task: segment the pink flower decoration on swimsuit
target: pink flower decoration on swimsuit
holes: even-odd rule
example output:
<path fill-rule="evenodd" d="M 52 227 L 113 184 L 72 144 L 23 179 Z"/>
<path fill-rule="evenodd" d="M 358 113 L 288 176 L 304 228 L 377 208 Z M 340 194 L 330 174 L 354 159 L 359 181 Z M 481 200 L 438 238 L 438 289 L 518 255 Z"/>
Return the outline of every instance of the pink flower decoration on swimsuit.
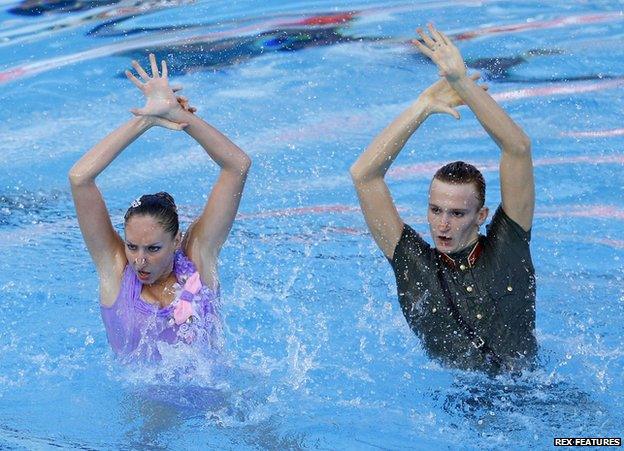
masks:
<path fill-rule="evenodd" d="M 174 319 L 176 324 L 179 325 L 184 324 L 194 313 L 192 305 L 189 301 L 180 300 L 176 306 L 174 310 Z"/>
<path fill-rule="evenodd" d="M 194 272 L 187 280 L 179 297 L 177 304 L 174 309 L 174 319 L 176 324 L 180 325 L 186 322 L 195 313 L 191 302 L 196 294 L 198 293 L 202 286 L 198 272 Z"/>

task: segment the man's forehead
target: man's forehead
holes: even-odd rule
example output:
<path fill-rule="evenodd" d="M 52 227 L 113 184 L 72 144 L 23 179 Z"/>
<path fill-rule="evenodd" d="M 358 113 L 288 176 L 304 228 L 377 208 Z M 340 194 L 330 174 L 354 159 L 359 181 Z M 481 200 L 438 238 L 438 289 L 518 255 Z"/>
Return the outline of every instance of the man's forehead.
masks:
<path fill-rule="evenodd" d="M 429 192 L 429 202 L 440 206 L 444 206 L 448 208 L 465 208 L 475 206 L 478 202 L 478 194 L 475 186 L 471 183 L 465 183 L 457 184 L 449 183 L 434 179 L 431 184 Z"/>

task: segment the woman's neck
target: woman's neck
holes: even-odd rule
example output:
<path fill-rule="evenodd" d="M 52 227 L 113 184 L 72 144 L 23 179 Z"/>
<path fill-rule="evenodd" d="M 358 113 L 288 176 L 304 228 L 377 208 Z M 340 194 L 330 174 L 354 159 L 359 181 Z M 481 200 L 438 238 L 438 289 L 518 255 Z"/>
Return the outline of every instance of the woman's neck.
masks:
<path fill-rule="evenodd" d="M 145 301 L 157 305 L 161 308 L 166 307 L 172 303 L 175 298 L 175 291 L 174 286 L 177 281 L 174 273 L 170 272 L 167 276 L 157 280 L 153 284 L 143 285 L 141 295 Z"/>

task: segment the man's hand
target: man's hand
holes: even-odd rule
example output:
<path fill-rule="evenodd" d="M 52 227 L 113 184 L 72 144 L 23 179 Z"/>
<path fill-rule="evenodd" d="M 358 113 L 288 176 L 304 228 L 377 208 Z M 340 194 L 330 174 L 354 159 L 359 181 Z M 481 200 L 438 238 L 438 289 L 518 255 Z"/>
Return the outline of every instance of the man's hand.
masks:
<path fill-rule="evenodd" d="M 194 113 L 198 110 L 190 105 L 189 102 L 187 98 L 183 96 L 177 96 L 176 98 L 181 107 L 186 111 L 190 113 Z"/>
<path fill-rule="evenodd" d="M 446 79 L 441 79 L 428 88 L 420 95 L 418 100 L 424 104 L 428 114 L 440 113 L 445 114 L 449 114 L 457 119 L 460 119 L 460 113 L 454 108 L 464 104 L 463 100 L 459 96 L 456 91 L 452 88 Z M 474 81 L 478 80 L 480 76 L 478 72 L 469 77 Z M 481 85 L 482 89 L 486 90 L 489 88 L 485 85 Z"/>
<path fill-rule="evenodd" d="M 425 91 L 419 99 L 428 113 L 435 112 L 447 113 L 459 117 L 453 107 L 464 103 L 472 110 L 484 129 L 502 151 L 500 163 L 500 177 L 502 205 L 506 214 L 526 231 L 531 230 L 535 201 L 535 192 L 530 140 L 524 132 L 495 101 L 491 96 L 475 83 L 475 78 L 466 76 L 466 67 L 459 51 L 451 42 L 449 38 L 429 24 L 429 36 L 422 29 L 417 30 L 423 41 L 412 41 L 417 48 L 437 65 L 440 75 L 444 78 Z"/>
<path fill-rule="evenodd" d="M 430 37 L 421 29 L 417 29 L 417 33 L 421 36 L 423 43 L 418 40 L 411 41 L 419 50 L 422 53 L 433 61 L 438 67 L 440 76 L 445 78 L 451 82 L 459 79 L 466 75 L 466 66 L 462 57 L 458 49 L 446 35 L 436 29 L 432 24 L 428 24 Z"/>

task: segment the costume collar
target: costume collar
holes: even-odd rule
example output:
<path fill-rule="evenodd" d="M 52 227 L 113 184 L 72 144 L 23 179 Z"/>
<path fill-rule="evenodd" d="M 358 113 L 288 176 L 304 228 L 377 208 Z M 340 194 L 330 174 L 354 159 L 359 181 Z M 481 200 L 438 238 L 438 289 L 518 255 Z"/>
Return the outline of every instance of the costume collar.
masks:
<path fill-rule="evenodd" d="M 452 268 L 457 268 L 460 264 L 461 260 L 463 260 L 465 253 L 460 251 L 459 253 L 454 254 L 456 258 L 452 258 L 450 255 L 436 249 L 442 261 L 448 266 Z M 483 244 L 479 238 L 473 247 L 468 254 L 466 258 L 467 264 L 468 262 L 468 267 L 472 268 L 477 260 L 481 254 L 483 250 Z"/>

